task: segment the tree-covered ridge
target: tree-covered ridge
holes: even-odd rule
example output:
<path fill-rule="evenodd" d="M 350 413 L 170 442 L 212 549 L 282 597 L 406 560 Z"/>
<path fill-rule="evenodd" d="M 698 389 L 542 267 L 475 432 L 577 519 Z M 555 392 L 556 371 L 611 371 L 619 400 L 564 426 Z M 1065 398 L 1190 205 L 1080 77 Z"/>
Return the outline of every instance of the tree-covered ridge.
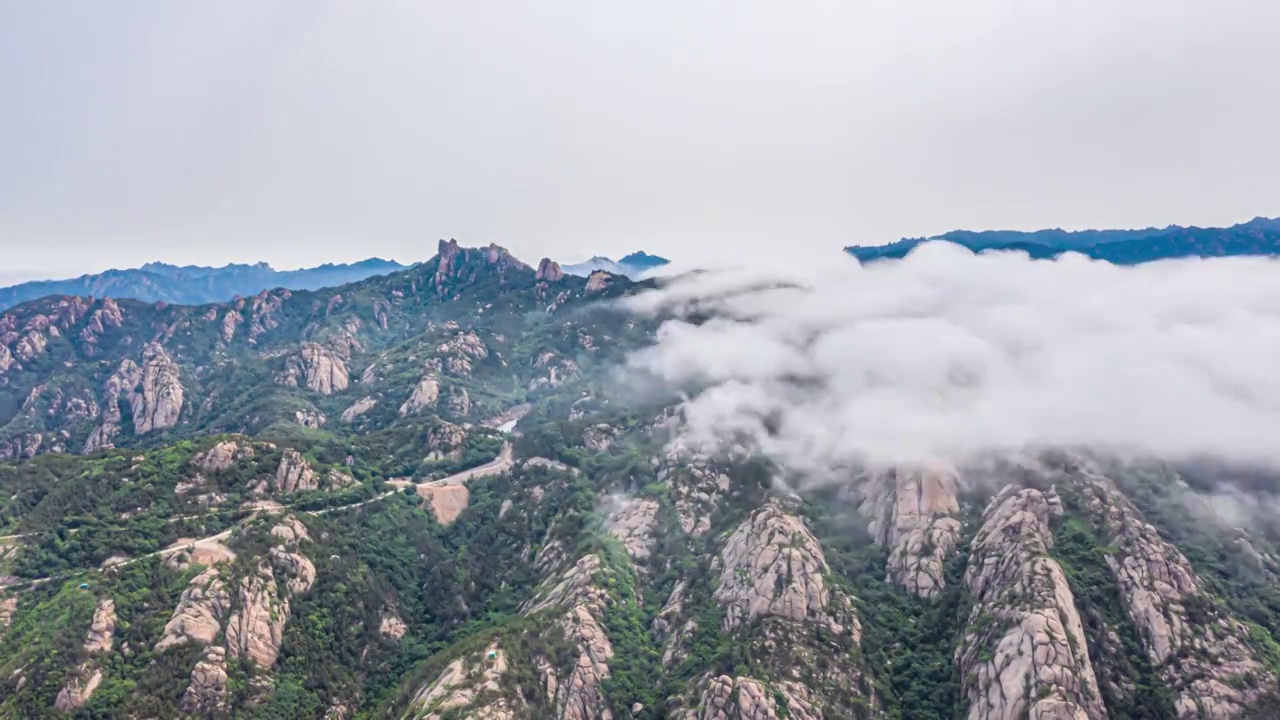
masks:
<path fill-rule="evenodd" d="M 340 435 L 367 423 L 338 421 L 396 412 L 428 374 L 438 380 L 430 410 L 453 421 L 492 416 L 596 362 L 616 358 L 619 336 L 635 332 L 599 301 L 627 291 L 631 283 L 621 277 L 597 278 L 597 285 L 557 273 L 540 276 L 499 248 L 465 249 L 443 242 L 440 256 L 407 271 L 318 292 L 269 291 L 234 303 L 194 307 L 56 297 L 20 306 L 0 316 L 0 457 L 28 457 L 45 451 L 84 452 L 105 447 L 226 431 L 259 432 L 273 425 L 299 425 Z"/>
<path fill-rule="evenodd" d="M 903 258 L 918 245 L 929 240 L 943 240 L 961 245 L 975 252 L 990 250 L 1022 251 L 1037 259 L 1052 258 L 1067 252 L 1078 252 L 1092 258 L 1122 265 L 1129 265 L 1174 258 L 1280 254 L 1280 219 L 1259 218 L 1226 228 L 1206 228 L 1173 226 L 1135 230 L 1096 230 L 1070 231 L 1051 229 L 1030 232 L 1016 231 L 952 231 L 928 238 L 906 238 L 881 246 L 850 246 L 845 251 L 864 262 Z"/>

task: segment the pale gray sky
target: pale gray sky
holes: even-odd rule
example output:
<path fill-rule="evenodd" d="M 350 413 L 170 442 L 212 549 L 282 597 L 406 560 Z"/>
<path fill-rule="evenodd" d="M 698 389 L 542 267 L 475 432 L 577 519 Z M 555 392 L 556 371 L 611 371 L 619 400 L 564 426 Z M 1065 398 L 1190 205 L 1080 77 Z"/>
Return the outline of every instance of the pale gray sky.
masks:
<path fill-rule="evenodd" d="M 100 2 L 0 0 L 0 276 L 66 275 L 159 260 L 208 264 L 264 260 L 285 268 L 378 255 L 411 262 L 433 255 L 437 237 L 456 237 L 465 244 L 502 243 L 530 262 L 545 254 L 568 261 L 640 248 L 686 259 L 780 247 L 808 253 L 954 229 L 1225 224 L 1280 212 L 1280 92 L 1279 4 L 1271 0 L 1019 0 L 716 1 L 625 3 L 589 0 L 522 2 L 344 1 Z"/>

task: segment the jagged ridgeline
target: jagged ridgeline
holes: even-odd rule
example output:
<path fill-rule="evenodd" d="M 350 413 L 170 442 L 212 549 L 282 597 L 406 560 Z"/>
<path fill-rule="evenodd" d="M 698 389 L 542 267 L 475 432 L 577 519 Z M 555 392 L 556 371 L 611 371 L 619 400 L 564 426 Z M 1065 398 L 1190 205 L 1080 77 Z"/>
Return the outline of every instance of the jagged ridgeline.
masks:
<path fill-rule="evenodd" d="M 499 248 L 465 249 L 450 241 L 432 261 L 395 274 L 318 292 L 269 292 L 239 302 L 193 307 L 59 297 L 22 305 L 0 316 L 0 676 L 0 718 L 507 718 L 593 720 L 931 719 L 1280 718 L 1280 581 L 1275 528 L 1261 523 L 1238 529 L 1209 518 L 1215 486 L 1276 487 L 1268 473 L 1228 476 L 1229 468 L 1127 462 L 1060 451 L 970 468 L 859 470 L 799 496 L 777 481 L 787 473 L 763 457 L 706 457 L 669 443 L 683 423 L 674 398 L 627 381 L 624 357 L 651 341 L 658 320 L 629 315 L 613 300 L 649 287 L 606 273 L 567 277 L 554 262 L 527 267 Z"/>

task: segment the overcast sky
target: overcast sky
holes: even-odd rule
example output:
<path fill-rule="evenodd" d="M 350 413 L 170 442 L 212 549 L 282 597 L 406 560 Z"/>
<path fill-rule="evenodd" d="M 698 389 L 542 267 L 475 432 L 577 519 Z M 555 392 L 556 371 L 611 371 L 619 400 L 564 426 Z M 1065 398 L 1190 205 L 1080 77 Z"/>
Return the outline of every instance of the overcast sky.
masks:
<path fill-rule="evenodd" d="M 1020 0 L 707 1 L 626 3 L 585 0 L 517 3 L 404 1 L 40 2 L 0 0 L 0 277 L 67 275 L 158 260 L 207 264 L 264 260 L 282 268 L 381 256 L 408 262 L 429 258 L 440 236 L 475 245 L 499 242 L 531 262 L 544 254 L 566 261 L 639 249 L 695 260 L 716 253 L 817 252 L 955 229 L 1228 224 L 1280 212 L 1280 98 L 1275 79 L 1280 68 L 1280 4 L 1270 0 Z"/>

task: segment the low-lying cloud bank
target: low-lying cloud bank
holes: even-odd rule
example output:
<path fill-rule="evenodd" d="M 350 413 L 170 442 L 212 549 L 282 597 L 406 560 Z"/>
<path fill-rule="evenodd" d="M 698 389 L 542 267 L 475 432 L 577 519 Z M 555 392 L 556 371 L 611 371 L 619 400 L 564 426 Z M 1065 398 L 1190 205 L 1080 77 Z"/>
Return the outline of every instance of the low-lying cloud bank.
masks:
<path fill-rule="evenodd" d="M 753 445 L 795 470 L 819 471 L 850 464 L 967 462 L 978 456 L 1040 446 L 1073 446 L 1178 459 L 1208 455 L 1236 461 L 1280 464 L 1280 261 L 1263 258 L 1180 260 L 1123 268 L 1069 254 L 1055 261 L 1033 261 L 1015 252 L 976 255 L 954 244 L 928 243 L 902 261 L 863 266 L 843 257 L 821 268 L 717 271 L 685 276 L 628 301 L 638 313 L 674 312 L 677 318 L 663 324 L 656 344 L 630 357 L 631 367 L 688 390 L 686 443 Z"/>

